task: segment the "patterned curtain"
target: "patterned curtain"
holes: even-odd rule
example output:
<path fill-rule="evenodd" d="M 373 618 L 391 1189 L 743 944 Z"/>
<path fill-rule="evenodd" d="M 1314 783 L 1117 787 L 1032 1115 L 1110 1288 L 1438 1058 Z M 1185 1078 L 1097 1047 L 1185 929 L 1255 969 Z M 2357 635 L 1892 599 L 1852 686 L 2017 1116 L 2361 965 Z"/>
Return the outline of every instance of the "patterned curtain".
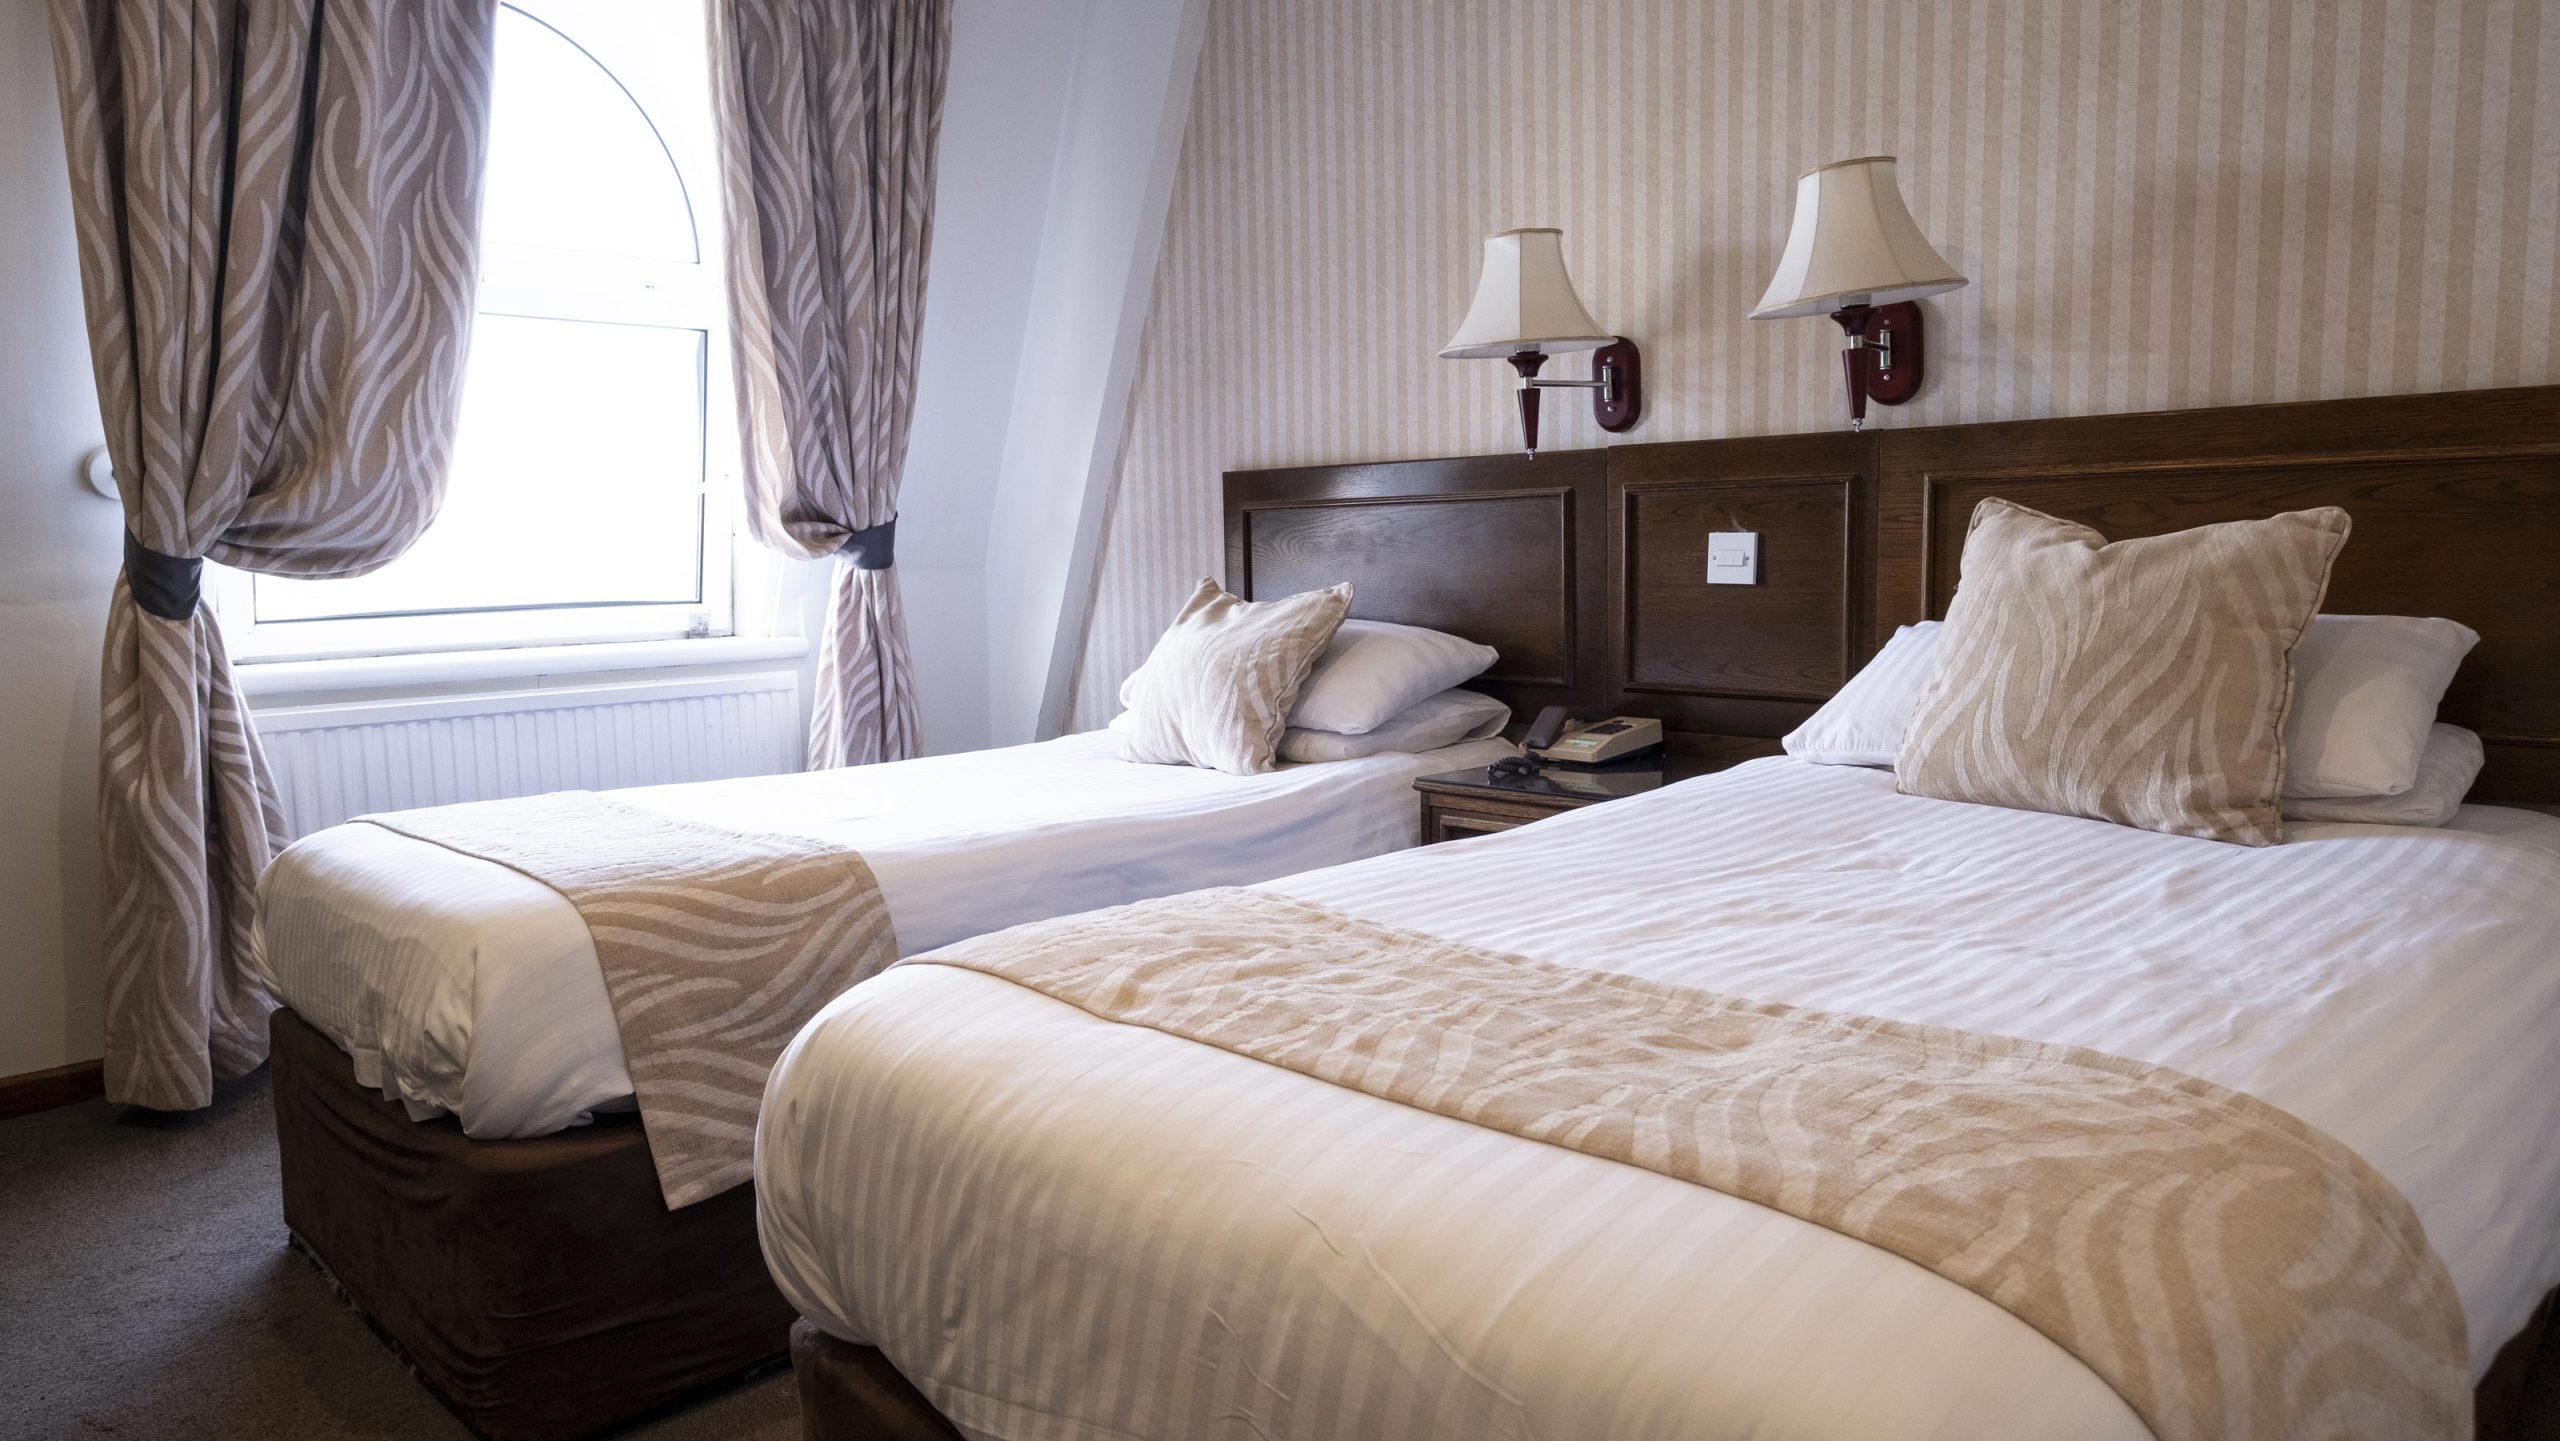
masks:
<path fill-rule="evenodd" d="M 110 602 L 104 661 L 101 811 L 107 894 L 106 1091 L 111 1100 L 170 1110 L 209 1104 L 213 1078 L 243 1074 L 264 1060 L 269 999 L 249 965 L 255 881 L 283 839 L 281 808 L 214 622 L 197 605 L 202 557 L 260 572 L 310 576 L 356 575 L 394 559 L 427 527 L 440 503 L 474 302 L 479 196 L 490 92 L 493 0 L 53 0 L 52 29 L 97 390 L 127 519 L 125 565 Z"/>
<path fill-rule="evenodd" d="M 936 149 L 949 55 L 950 0 L 713 0 L 710 36 L 728 238 L 728 279 L 751 527 L 764 544 L 803 559 L 837 556 L 809 742 L 812 769 L 903 758 L 916 750 L 917 710 L 892 554 L 897 500 L 908 433 L 933 210 Z"/>

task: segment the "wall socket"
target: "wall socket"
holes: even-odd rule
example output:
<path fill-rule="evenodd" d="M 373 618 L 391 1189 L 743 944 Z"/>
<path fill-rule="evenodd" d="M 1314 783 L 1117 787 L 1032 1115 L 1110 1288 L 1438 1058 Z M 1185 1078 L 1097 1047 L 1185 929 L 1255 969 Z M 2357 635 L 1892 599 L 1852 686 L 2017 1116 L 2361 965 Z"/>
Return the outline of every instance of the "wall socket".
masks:
<path fill-rule="evenodd" d="M 1752 532 L 1716 532 L 1708 534 L 1707 584 L 1754 585 L 1758 584 L 1759 534 Z"/>

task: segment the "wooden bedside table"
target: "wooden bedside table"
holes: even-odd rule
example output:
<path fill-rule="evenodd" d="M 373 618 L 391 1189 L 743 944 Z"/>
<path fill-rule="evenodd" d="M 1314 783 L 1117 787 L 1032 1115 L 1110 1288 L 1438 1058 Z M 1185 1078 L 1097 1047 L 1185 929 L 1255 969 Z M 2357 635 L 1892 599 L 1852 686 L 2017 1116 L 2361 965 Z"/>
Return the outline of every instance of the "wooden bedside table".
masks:
<path fill-rule="evenodd" d="M 1493 780 L 1486 767 L 1420 777 L 1413 782 L 1420 799 L 1423 844 L 1503 831 L 1566 811 L 1649 792 L 1728 767 L 1761 754 L 1778 754 L 1776 741 L 1723 748 L 1713 753 L 1664 753 L 1592 768 L 1549 763 L 1534 775 Z"/>

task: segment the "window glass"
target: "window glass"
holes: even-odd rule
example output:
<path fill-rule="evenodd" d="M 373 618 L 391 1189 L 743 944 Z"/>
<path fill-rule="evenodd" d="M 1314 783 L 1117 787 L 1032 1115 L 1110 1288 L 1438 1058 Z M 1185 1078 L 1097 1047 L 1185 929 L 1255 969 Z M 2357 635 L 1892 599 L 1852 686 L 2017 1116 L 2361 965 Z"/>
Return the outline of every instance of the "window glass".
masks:
<path fill-rule="evenodd" d="M 366 576 L 318 581 L 260 576 L 255 600 L 258 621 L 538 606 L 701 602 L 703 333 L 695 330 L 484 314 L 477 319 L 455 463 L 458 478 L 433 526 L 402 558 Z"/>
<path fill-rule="evenodd" d="M 566 34 L 512 6 L 501 7 L 496 20 L 496 82 L 484 203 L 484 244 L 516 244 L 691 262 L 699 258 L 692 213 L 684 184 L 654 124 L 620 80 Z"/>

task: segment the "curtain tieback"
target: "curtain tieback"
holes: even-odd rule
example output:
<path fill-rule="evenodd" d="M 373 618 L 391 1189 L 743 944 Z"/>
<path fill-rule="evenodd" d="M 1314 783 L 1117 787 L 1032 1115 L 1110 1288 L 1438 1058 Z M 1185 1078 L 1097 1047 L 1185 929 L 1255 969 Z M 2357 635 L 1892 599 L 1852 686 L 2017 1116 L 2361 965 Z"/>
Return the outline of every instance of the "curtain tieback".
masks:
<path fill-rule="evenodd" d="M 838 551 L 854 568 L 866 570 L 886 570 L 894 565 L 894 537 L 896 518 L 892 518 L 877 525 L 853 531 Z"/>
<path fill-rule="evenodd" d="M 129 529 L 125 532 L 123 565 L 128 584 L 136 604 L 147 613 L 171 621 L 186 621 L 196 613 L 200 599 L 203 562 L 202 558 L 173 556 L 145 547 Z"/>

